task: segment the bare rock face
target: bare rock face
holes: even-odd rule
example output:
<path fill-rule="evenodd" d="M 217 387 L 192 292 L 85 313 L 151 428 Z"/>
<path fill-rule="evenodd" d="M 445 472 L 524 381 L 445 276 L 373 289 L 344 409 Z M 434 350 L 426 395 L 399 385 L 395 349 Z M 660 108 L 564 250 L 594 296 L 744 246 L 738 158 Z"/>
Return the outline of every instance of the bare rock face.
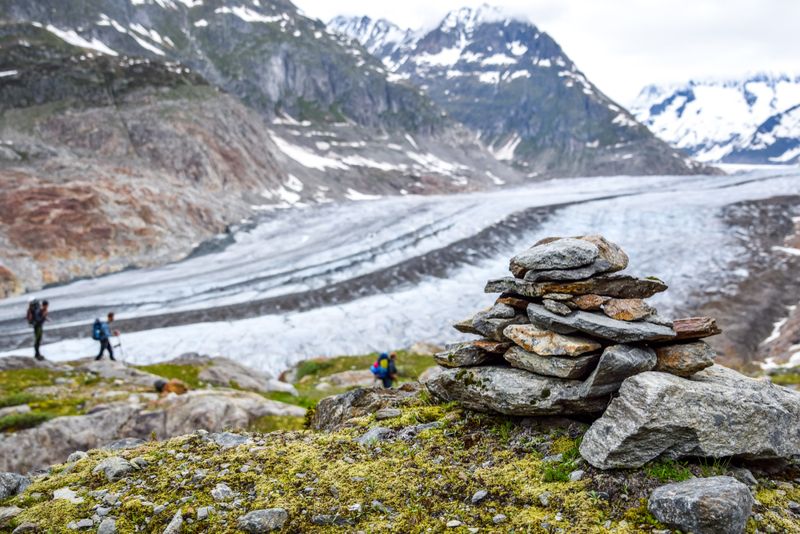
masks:
<path fill-rule="evenodd" d="M 688 379 L 660 372 L 644 372 L 627 379 L 601 418 L 595 421 L 583 438 L 580 449 L 581 455 L 594 466 L 602 469 L 639 467 L 658 457 L 679 458 L 688 456 L 718 458 L 732 457 L 752 460 L 789 458 L 800 455 L 800 394 L 770 383 L 749 378 L 722 366 L 715 365 L 697 373 Z"/>
<path fill-rule="evenodd" d="M 555 377 L 567 379 L 582 379 L 588 375 L 599 359 L 600 354 L 591 354 L 573 357 L 543 356 L 527 351 L 515 346 L 510 349 L 505 353 L 504 357 L 513 367 L 529 371 L 538 375 Z"/>
<path fill-rule="evenodd" d="M 655 366 L 657 361 L 656 355 L 653 350 L 645 347 L 630 345 L 615 345 L 605 348 L 594 370 L 581 386 L 581 396 L 592 397 L 607 395 L 618 390 L 625 379 L 636 374 L 652 370 Z"/>
<path fill-rule="evenodd" d="M 577 393 L 582 382 L 539 376 L 521 369 L 493 366 L 484 366 L 458 369 L 447 369 L 426 383 L 426 387 L 435 397 L 447 401 L 457 401 L 466 408 L 484 412 L 495 412 L 510 415 L 528 416 L 581 414 L 601 412 L 608 402 L 602 398 L 583 398 Z"/>
<path fill-rule="evenodd" d="M 198 374 L 198 378 L 204 382 L 221 387 L 234 387 L 245 390 L 262 392 L 281 391 L 296 394 L 296 390 L 292 385 L 276 379 L 270 374 L 246 367 L 228 358 L 220 357 L 212 357 L 189 353 L 164 363 L 179 365 L 193 365 L 202 367 Z"/>
<path fill-rule="evenodd" d="M 231 428 L 244 428 L 259 418 L 268 415 L 302 416 L 306 411 L 299 407 L 266 399 L 256 393 L 204 390 L 161 399 L 153 406 L 137 402 L 115 403 L 97 407 L 88 415 L 59 417 L 34 428 L 0 436 L 0 470 L 26 472 L 64 461 L 73 451 L 97 448 L 124 437 L 148 439 L 154 434 L 161 439 L 189 433 L 201 428 L 213 432 Z"/>
<path fill-rule="evenodd" d="M 725 476 L 692 479 L 659 487 L 651 495 L 648 502 L 648 509 L 659 521 L 673 528 L 697 534 L 740 534 L 744 531 L 754 503 L 754 499 L 747 486 L 731 477 Z"/>
<path fill-rule="evenodd" d="M 528 324 L 526 325 L 510 325 L 504 331 L 504 335 L 525 350 L 543 356 L 577 356 L 601 349 L 600 343 L 585 337 L 564 335 L 540 328 L 534 325 Z"/>
<path fill-rule="evenodd" d="M 532 323 L 543 328 L 560 332 L 579 331 L 590 335 L 620 343 L 662 340 L 668 340 L 674 338 L 675 334 L 671 328 L 643 321 L 633 322 L 615 320 L 604 315 L 592 312 L 575 311 L 567 317 L 554 314 L 540 305 L 532 303 L 528 307 L 528 315 Z"/>
<path fill-rule="evenodd" d="M 688 377 L 701 370 L 713 365 L 716 357 L 716 351 L 704 341 L 693 341 L 659 346 L 655 347 L 658 360 L 655 370 L 684 377 Z"/>

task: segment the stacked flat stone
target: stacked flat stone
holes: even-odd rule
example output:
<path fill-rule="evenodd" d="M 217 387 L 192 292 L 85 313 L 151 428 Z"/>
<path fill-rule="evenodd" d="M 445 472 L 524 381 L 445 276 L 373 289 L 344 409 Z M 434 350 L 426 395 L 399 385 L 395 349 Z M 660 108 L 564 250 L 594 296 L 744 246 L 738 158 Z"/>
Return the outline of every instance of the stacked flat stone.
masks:
<path fill-rule="evenodd" d="M 686 377 L 713 364 L 716 354 L 712 348 L 699 339 L 720 333 L 714 319 L 703 317 L 672 321 L 662 318 L 646 299 L 668 288 L 663 282 L 654 278 L 642 279 L 619 273 L 628 266 L 628 257 L 620 247 L 599 235 L 568 238 L 546 238 L 510 260 L 510 270 L 513 276 L 489 281 L 485 289 L 487 293 L 501 293 L 494 305 L 453 326 L 461 332 L 477 335 L 481 339 L 449 345 L 446 351 L 436 355 L 436 362 L 445 369 L 426 384 L 433 394 L 445 400 L 455 400 L 472 409 L 515 415 L 540 415 L 597 413 L 605 408 L 611 396 L 626 378 L 646 371 L 655 370 Z"/>

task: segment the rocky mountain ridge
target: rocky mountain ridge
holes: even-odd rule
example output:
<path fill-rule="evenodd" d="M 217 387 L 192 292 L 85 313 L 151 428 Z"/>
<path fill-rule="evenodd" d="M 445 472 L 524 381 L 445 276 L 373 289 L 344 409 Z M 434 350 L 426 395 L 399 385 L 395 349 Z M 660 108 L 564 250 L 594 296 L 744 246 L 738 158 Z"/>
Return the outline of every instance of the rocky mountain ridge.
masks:
<path fill-rule="evenodd" d="M 656 135 L 700 161 L 753 164 L 794 164 L 800 162 L 800 76 L 759 74 L 747 78 L 726 80 L 693 80 L 681 85 L 645 87 L 631 106 L 631 110 L 638 119 L 652 129 Z"/>
<path fill-rule="evenodd" d="M 508 15 L 501 9 L 485 5 L 477 8 L 464 8 L 451 12 L 432 30 L 416 31 L 404 30 L 385 20 L 372 21 L 367 17 L 336 17 L 329 22 L 328 27 L 361 43 L 381 60 L 396 80 L 404 80 L 422 89 L 453 117 L 479 133 L 482 142 L 489 146 L 498 159 L 512 162 L 529 175 L 683 174 L 700 172 L 704 169 L 678 154 L 656 138 L 625 109 L 610 99 L 591 83 L 551 37 L 526 20 Z"/>

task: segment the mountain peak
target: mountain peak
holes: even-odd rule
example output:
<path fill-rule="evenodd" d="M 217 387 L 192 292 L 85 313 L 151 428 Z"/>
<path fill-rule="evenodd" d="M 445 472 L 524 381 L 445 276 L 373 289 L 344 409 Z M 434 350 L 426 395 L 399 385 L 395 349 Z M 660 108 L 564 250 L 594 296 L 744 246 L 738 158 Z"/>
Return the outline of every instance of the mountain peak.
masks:
<path fill-rule="evenodd" d="M 485 3 L 476 8 L 468 7 L 462 7 L 448 13 L 440 23 L 439 28 L 444 29 L 448 29 L 463 28 L 469 31 L 482 24 L 512 21 L 522 22 L 528 24 L 532 24 L 526 17 L 510 12 L 508 9 Z"/>

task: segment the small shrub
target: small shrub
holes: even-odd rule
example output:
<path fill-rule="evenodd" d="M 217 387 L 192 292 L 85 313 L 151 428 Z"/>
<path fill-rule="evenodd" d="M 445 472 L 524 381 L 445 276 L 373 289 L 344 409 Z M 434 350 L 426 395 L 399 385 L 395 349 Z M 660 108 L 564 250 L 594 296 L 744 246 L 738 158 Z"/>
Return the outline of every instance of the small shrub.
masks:
<path fill-rule="evenodd" d="M 653 462 L 645 466 L 644 470 L 647 475 L 662 482 L 683 481 L 693 477 L 692 471 L 684 464 L 673 460 L 660 460 L 662 461 Z"/>
<path fill-rule="evenodd" d="M 34 427 L 54 417 L 54 415 L 46 412 L 23 412 L 25 413 L 10 414 L 0 418 L 0 432 L 13 432 Z"/>

